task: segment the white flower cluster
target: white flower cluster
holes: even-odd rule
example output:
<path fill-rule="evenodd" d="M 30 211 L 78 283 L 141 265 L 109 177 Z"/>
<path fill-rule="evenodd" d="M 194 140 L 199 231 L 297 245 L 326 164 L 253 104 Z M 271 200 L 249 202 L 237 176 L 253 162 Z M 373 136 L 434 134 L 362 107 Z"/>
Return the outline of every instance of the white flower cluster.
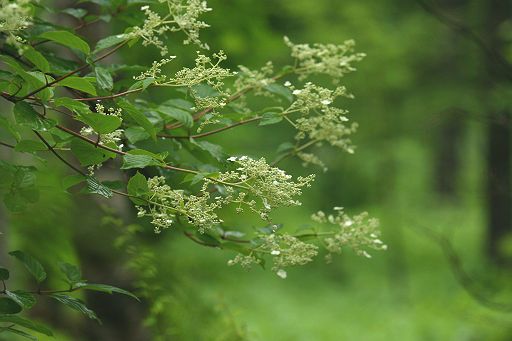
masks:
<path fill-rule="evenodd" d="M 129 36 L 142 38 L 144 46 L 152 45 L 158 48 L 163 56 L 168 54 L 168 49 L 161 39 L 162 35 L 169 31 L 174 32 L 182 31 L 187 36 L 183 44 L 194 43 L 203 48 L 208 49 L 207 44 L 202 43 L 199 38 L 199 30 L 203 28 L 209 27 L 209 25 L 198 19 L 202 14 L 211 11 L 206 1 L 198 0 L 159 0 L 160 3 L 165 3 L 167 11 L 166 15 L 162 16 L 149 8 L 148 4 L 140 8 L 145 13 L 146 18 L 142 27 L 135 26 Z"/>
<path fill-rule="evenodd" d="M 326 215 L 324 212 L 320 211 L 312 215 L 312 220 L 318 223 L 335 225 L 338 231 L 324 240 L 326 248 L 329 253 L 326 259 L 330 260 L 331 254 L 335 253 L 337 254 L 341 253 L 343 247 L 350 247 L 359 255 L 368 258 L 372 258 L 366 249 L 382 250 L 386 250 L 387 246 L 380 239 L 379 221 L 374 218 L 369 218 L 367 211 L 356 216 L 351 217 L 344 213 L 343 208 L 335 207 L 336 214 L 332 214 Z"/>
<path fill-rule="evenodd" d="M 174 59 L 174 56 L 154 62 L 152 66 L 149 70 L 143 72 L 138 76 L 134 78 L 139 81 L 150 78 L 155 78 L 154 84 L 158 86 L 167 87 L 188 87 L 195 99 L 196 103 L 196 109 L 222 107 L 226 105 L 225 99 L 229 94 L 223 88 L 225 79 L 236 74 L 228 69 L 221 67 L 219 64 L 228 58 L 222 50 L 217 53 L 213 54 L 213 59 L 197 51 L 198 55 L 195 61 L 195 67 L 191 68 L 186 67 L 177 72 L 171 77 L 162 74 L 162 67 Z M 208 96 L 204 97 L 199 95 L 194 87 L 200 84 L 206 84 L 210 86 L 218 92 L 219 96 L 214 97 Z"/>
<path fill-rule="evenodd" d="M 350 137 L 357 129 L 357 124 L 346 125 L 348 120 L 347 111 L 333 106 L 336 99 L 341 96 L 351 98 L 344 87 L 337 87 L 333 90 L 329 89 L 307 82 L 302 89 L 297 89 L 288 82 L 284 84 L 289 87 L 295 97 L 294 101 L 289 108 L 284 111 L 283 115 L 291 116 L 289 114 L 299 113 L 300 116 L 293 122 L 293 126 L 299 131 L 294 138 L 299 141 L 307 139 L 316 143 L 327 142 L 331 145 L 345 150 L 350 153 L 354 153 L 354 147 L 351 142 Z M 307 164 L 315 164 L 325 168 L 322 162 L 312 154 L 298 153 L 297 155 Z"/>
<path fill-rule="evenodd" d="M 305 77 L 311 74 L 324 74 L 332 77 L 335 82 L 348 73 L 356 70 L 352 65 L 353 62 L 357 62 L 361 60 L 365 57 L 365 53 L 354 53 L 355 42 L 352 40 L 346 40 L 342 45 L 328 44 L 293 44 L 288 37 L 284 38 L 285 43 L 291 50 L 291 56 L 296 59 L 296 72 Z"/>
<path fill-rule="evenodd" d="M 258 245 L 252 249 L 250 255 L 237 254 L 234 259 L 228 260 L 228 265 L 232 266 L 237 264 L 248 269 L 252 267 L 252 265 L 261 263 L 261 258 L 256 257 L 255 254 L 270 255 L 272 259 L 272 270 L 280 277 L 284 279 L 288 276 L 285 268 L 293 266 L 304 265 L 312 261 L 314 257 L 318 254 L 318 248 L 315 244 L 306 243 L 293 236 L 286 234 L 281 234 L 271 233 L 273 234 L 261 234 L 257 240 Z"/>
<path fill-rule="evenodd" d="M 23 52 L 24 39 L 18 34 L 23 30 L 32 25 L 32 10 L 31 3 L 38 2 L 33 0 L 0 0 L 0 34 L 6 34 L 6 43 L 10 44 L 18 49 L 21 55 Z"/>
<path fill-rule="evenodd" d="M 244 156 L 239 157 L 232 157 L 227 160 L 237 165 L 236 170 L 221 173 L 217 179 L 225 183 L 232 183 L 240 185 L 242 189 L 237 199 L 231 201 L 238 204 L 237 212 L 243 212 L 243 206 L 247 206 L 253 211 L 259 214 L 262 219 L 268 220 L 268 215 L 274 208 L 288 206 L 298 206 L 302 203 L 295 198 L 301 195 L 303 187 L 310 187 L 315 176 L 299 177 L 293 182 L 292 176 L 280 169 L 269 165 L 264 158 L 257 160 Z M 232 187 L 228 192 L 234 190 Z M 251 198 L 259 199 L 257 201 Z"/>
<path fill-rule="evenodd" d="M 171 227 L 175 222 L 178 216 L 182 216 L 186 217 L 189 223 L 197 227 L 200 232 L 210 229 L 222 222 L 214 211 L 222 207 L 223 201 L 210 201 L 210 194 L 207 190 L 206 183 L 198 196 L 186 194 L 183 190 L 173 190 L 166 183 L 164 177 L 154 177 L 147 180 L 150 193 L 146 206 L 137 206 L 139 217 L 148 216 L 152 218 L 151 222 L 154 226 L 156 234 L 162 230 Z"/>

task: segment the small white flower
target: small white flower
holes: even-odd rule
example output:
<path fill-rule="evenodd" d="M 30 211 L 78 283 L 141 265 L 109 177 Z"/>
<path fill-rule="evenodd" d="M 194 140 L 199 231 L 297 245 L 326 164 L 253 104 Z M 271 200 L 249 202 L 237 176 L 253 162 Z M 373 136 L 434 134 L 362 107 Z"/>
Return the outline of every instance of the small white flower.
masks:
<path fill-rule="evenodd" d="M 281 269 L 279 270 L 278 270 L 276 274 L 278 274 L 276 275 L 283 279 L 286 279 L 287 277 L 287 272 L 285 270 Z"/>
<path fill-rule="evenodd" d="M 280 255 L 281 252 L 278 250 L 273 250 L 272 252 L 271 250 L 271 255 Z"/>
<path fill-rule="evenodd" d="M 237 158 L 233 156 L 231 158 L 230 156 L 227 160 L 231 162 L 233 162 L 237 161 Z"/>
<path fill-rule="evenodd" d="M 298 95 L 301 94 L 302 90 L 297 90 L 299 89 L 295 90 L 291 93 L 294 95 Z"/>
<path fill-rule="evenodd" d="M 287 81 L 284 83 L 284 86 L 288 87 L 291 86 L 291 82 Z"/>
<path fill-rule="evenodd" d="M 328 105 L 332 103 L 332 101 L 330 100 L 322 100 L 321 103 L 325 105 Z"/>

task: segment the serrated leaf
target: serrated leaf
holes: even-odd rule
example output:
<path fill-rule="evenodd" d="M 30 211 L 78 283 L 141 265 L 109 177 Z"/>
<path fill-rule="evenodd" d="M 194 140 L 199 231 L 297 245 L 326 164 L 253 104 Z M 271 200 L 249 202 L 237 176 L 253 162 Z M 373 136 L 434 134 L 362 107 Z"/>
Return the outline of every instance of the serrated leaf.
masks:
<path fill-rule="evenodd" d="M 145 176 L 138 172 L 134 176 L 130 178 L 127 187 L 128 194 L 132 196 L 139 197 L 145 197 L 149 191 L 147 180 Z M 144 200 L 132 197 L 129 198 L 137 205 L 144 205 L 148 203 Z"/>
<path fill-rule="evenodd" d="M 36 299 L 34 295 L 28 292 L 17 290 L 15 291 L 6 291 L 6 295 L 14 301 L 21 306 L 26 309 L 29 309 L 35 305 L 36 301 Z"/>
<path fill-rule="evenodd" d="M 111 189 L 104 185 L 98 180 L 92 176 L 88 176 L 86 181 L 87 183 L 88 192 L 91 193 L 98 194 L 107 198 L 113 197 L 113 193 Z"/>
<path fill-rule="evenodd" d="M 48 31 L 50 32 L 45 32 L 39 35 L 40 38 L 47 39 L 55 42 L 61 45 L 80 50 L 87 55 L 90 53 L 90 48 L 86 41 L 72 33 L 68 31 Z"/>
<path fill-rule="evenodd" d="M 98 95 L 94 86 L 87 78 L 75 76 L 72 76 L 65 78 L 52 86 L 60 86 L 72 88 L 92 95 L 94 96 Z"/>
<path fill-rule="evenodd" d="M 101 89 L 106 90 L 112 90 L 113 86 L 113 80 L 112 76 L 108 70 L 104 68 L 100 67 L 96 67 L 95 69 L 95 73 L 97 82 Z"/>
<path fill-rule="evenodd" d="M 68 282 L 68 283 L 73 284 L 81 281 L 81 279 L 82 275 L 80 270 L 77 266 L 67 263 L 63 262 L 59 264 L 59 268 L 64 275 L 65 275 Z"/>
<path fill-rule="evenodd" d="M 47 275 L 41 263 L 31 256 L 21 251 L 20 250 L 9 252 L 9 254 L 17 259 L 22 262 L 38 283 L 40 283 L 45 280 Z"/>
<path fill-rule="evenodd" d="M 0 297 L 0 314 L 16 314 L 22 311 L 22 307 L 14 301 L 11 299 L 7 297 Z"/>
<path fill-rule="evenodd" d="M 116 293 L 126 295 L 135 299 L 140 302 L 139 298 L 132 293 L 123 289 L 108 285 L 102 284 L 83 283 L 79 283 L 75 288 L 79 288 L 82 289 L 95 291 L 107 293 L 111 294 Z"/>
<path fill-rule="evenodd" d="M 150 166 L 155 166 L 162 165 L 161 161 L 150 155 L 135 155 L 130 153 L 123 156 L 123 164 L 121 168 L 122 169 L 140 168 L 144 168 Z"/>
<path fill-rule="evenodd" d="M 193 139 L 190 139 L 190 141 L 201 149 L 207 152 L 217 160 L 222 161 L 226 159 L 226 155 L 223 151 L 222 147 L 219 145 L 214 144 L 207 141 L 197 141 Z"/>
<path fill-rule="evenodd" d="M 20 326 L 42 334 L 49 336 L 54 336 L 51 330 L 45 326 L 41 324 L 25 318 L 15 315 L 0 315 L 0 322 L 5 323 L 13 323 Z"/>
<path fill-rule="evenodd" d="M 73 174 L 74 175 L 69 175 L 63 178 L 62 179 L 61 184 L 63 189 L 66 190 L 86 180 L 86 179 L 83 175 Z"/>
<path fill-rule="evenodd" d="M 93 53 L 96 53 L 102 50 L 119 44 L 127 40 L 127 36 L 124 34 L 117 34 L 119 35 L 115 35 L 104 38 L 98 41 L 94 50 Z"/>
<path fill-rule="evenodd" d="M 62 97 L 54 99 L 54 105 L 58 107 L 64 107 L 78 114 L 85 113 L 89 113 L 90 111 L 89 106 L 82 102 L 73 99 L 68 97 Z"/>
<path fill-rule="evenodd" d="M 124 134 L 130 143 L 134 144 L 140 141 L 146 140 L 147 139 L 151 137 L 148 133 L 144 128 L 137 126 L 133 126 L 135 127 L 130 127 L 125 130 Z"/>
<path fill-rule="evenodd" d="M 71 150 L 73 154 L 77 157 L 81 165 L 86 166 L 94 165 L 99 164 L 111 158 L 115 158 L 116 154 L 112 152 L 103 149 L 95 146 L 87 142 L 77 138 L 74 138 L 71 143 Z"/>
<path fill-rule="evenodd" d="M 156 141 L 156 131 L 153 125 L 146 116 L 142 113 L 133 105 L 129 102 L 125 100 L 121 100 L 116 104 L 123 109 L 123 113 L 127 114 L 132 120 L 139 125 Z"/>
<path fill-rule="evenodd" d="M 55 126 L 56 122 L 52 120 L 44 118 L 37 113 L 28 103 L 22 102 L 17 102 L 14 107 L 14 115 L 17 123 L 21 125 L 29 127 L 31 129 L 39 131 L 46 131 Z"/>
<path fill-rule="evenodd" d="M 95 313 L 90 309 L 80 300 L 71 296 L 64 294 L 58 293 L 48 295 L 48 296 L 65 305 L 66 306 L 82 313 L 89 318 L 99 321 L 99 320 Z"/>

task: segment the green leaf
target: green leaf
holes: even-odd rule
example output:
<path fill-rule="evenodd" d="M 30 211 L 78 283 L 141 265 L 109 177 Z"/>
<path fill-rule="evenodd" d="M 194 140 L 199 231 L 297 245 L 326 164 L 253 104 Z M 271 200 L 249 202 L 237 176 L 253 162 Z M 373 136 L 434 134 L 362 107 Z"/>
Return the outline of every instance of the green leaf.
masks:
<path fill-rule="evenodd" d="M 88 79 L 83 77 L 72 76 L 64 79 L 53 85 L 54 86 L 60 86 L 72 88 L 78 90 L 85 92 L 94 96 L 98 95 L 97 94 L 96 90 L 92 83 Z"/>
<path fill-rule="evenodd" d="M 99 113 L 89 112 L 83 112 L 78 115 L 77 118 L 79 120 L 93 128 L 94 131 L 100 134 L 107 134 L 112 132 L 119 128 L 123 121 L 120 118 L 113 115 L 108 115 Z"/>
<path fill-rule="evenodd" d="M 78 114 L 85 113 L 89 113 L 90 111 L 89 106 L 82 102 L 72 99 L 68 97 L 62 97 L 54 99 L 54 102 L 55 106 L 60 107 L 64 107 Z"/>
<path fill-rule="evenodd" d="M 35 111 L 32 106 L 27 103 L 23 102 L 17 102 L 14 107 L 14 115 L 17 123 L 21 125 L 26 126 L 34 130 L 41 131 L 45 131 L 56 125 L 56 122 L 52 120 L 44 118 Z"/>
<path fill-rule="evenodd" d="M 19 290 L 15 290 L 17 291 L 6 291 L 6 295 L 18 304 L 22 306 L 23 308 L 28 309 L 29 309 L 35 305 L 36 301 L 36 299 L 34 295 L 28 292 Z"/>
<path fill-rule="evenodd" d="M 0 297 L 0 314 L 16 314 L 22 311 L 22 307 L 14 301 L 11 299 L 7 297 Z"/>
<path fill-rule="evenodd" d="M 9 273 L 8 269 L 4 268 L 5 267 L 0 267 L 0 280 L 8 280 L 9 278 Z"/>
<path fill-rule="evenodd" d="M 262 119 L 260 121 L 259 125 L 262 126 L 274 124 L 281 122 L 283 119 L 283 117 L 281 113 L 275 112 L 267 112 L 262 115 Z"/>
<path fill-rule="evenodd" d="M 117 157 L 115 153 L 111 152 L 95 146 L 87 142 L 77 138 L 74 138 L 71 143 L 71 151 L 78 159 L 83 166 L 88 166 L 92 165 L 99 164 L 109 159 Z"/>
<path fill-rule="evenodd" d="M 21 317 L 16 315 L 0 315 L 0 322 L 5 323 L 13 323 L 17 325 L 48 336 L 54 336 L 51 330 L 45 326 L 41 324 L 35 322 Z"/>
<path fill-rule="evenodd" d="M 63 9 L 62 12 L 70 15 L 78 19 L 80 19 L 84 17 L 87 13 L 87 10 L 80 8 L 65 8 L 67 9 Z"/>
<path fill-rule="evenodd" d="M 132 153 L 134 151 L 130 151 L 129 154 L 123 155 L 123 164 L 121 168 L 122 169 L 140 168 L 144 168 L 150 166 L 155 166 L 162 165 L 162 161 L 158 160 L 158 159 L 151 155 L 147 155 L 141 154 L 137 155 Z"/>
<path fill-rule="evenodd" d="M 9 255 L 13 256 L 22 262 L 30 273 L 31 273 L 38 283 L 40 283 L 45 280 L 47 275 L 42 265 L 36 259 L 29 255 L 21 251 L 18 250 L 16 251 L 9 252 Z"/>
<path fill-rule="evenodd" d="M 20 141 L 21 140 L 21 136 L 18 130 L 17 129 L 18 127 L 9 120 L 6 118 L 0 116 L 0 127 L 4 128 L 4 129 L 12 135 L 16 140 L 16 141 Z"/>
<path fill-rule="evenodd" d="M 81 281 L 81 279 L 82 275 L 80 270 L 77 266 L 67 263 L 63 262 L 59 264 L 59 268 L 64 275 L 66 276 L 68 283 L 73 284 Z"/>
<path fill-rule="evenodd" d="M 275 83 L 269 85 L 264 88 L 268 91 L 285 99 L 290 103 L 293 102 L 293 96 L 292 91 L 288 88 L 282 85 Z"/>
<path fill-rule="evenodd" d="M 226 155 L 223 151 L 221 146 L 211 143 L 207 141 L 197 141 L 193 139 L 190 139 L 190 141 L 201 149 L 207 152 L 217 160 L 219 161 L 223 161 L 226 159 Z"/>
<path fill-rule="evenodd" d="M 88 192 L 91 193 L 98 194 L 107 198 L 113 197 L 113 193 L 111 189 L 104 185 L 98 180 L 92 176 L 88 176 L 87 179 L 87 184 Z"/>
<path fill-rule="evenodd" d="M 100 67 L 96 67 L 95 70 L 95 74 L 98 84 L 102 90 L 112 90 L 113 88 L 113 80 L 112 76 L 108 70 L 104 68 Z"/>
<path fill-rule="evenodd" d="M 78 299 L 65 294 L 57 293 L 53 294 L 50 294 L 49 297 L 53 298 L 66 306 L 82 313 L 91 319 L 99 320 L 95 313 L 91 309 L 87 308 L 85 304 L 80 300 Z"/>
<path fill-rule="evenodd" d="M 168 106 L 177 108 L 182 109 L 186 111 L 192 112 L 192 111 L 194 107 L 194 103 L 191 102 L 180 98 L 175 98 L 177 99 L 172 99 L 168 100 L 161 104 L 168 107 Z"/>
<path fill-rule="evenodd" d="M 48 61 L 39 51 L 35 50 L 32 46 L 28 45 L 24 48 L 23 56 L 26 58 L 33 64 L 41 71 L 46 73 L 50 71 L 50 66 Z"/>
<path fill-rule="evenodd" d="M 158 107 L 157 111 L 163 115 L 170 118 L 174 119 L 183 124 L 184 126 L 189 128 L 193 126 L 194 123 L 192 115 L 188 112 L 182 109 L 170 106 L 164 106 L 162 105 Z"/>
<path fill-rule="evenodd" d="M 47 150 L 47 148 L 45 144 L 40 141 L 32 140 L 23 140 L 19 142 L 18 142 L 15 147 L 14 149 L 19 152 L 21 152 L 34 153 L 34 152 Z"/>
<path fill-rule="evenodd" d="M 119 35 L 115 35 L 104 38 L 98 41 L 94 50 L 93 53 L 96 53 L 102 50 L 119 44 L 127 40 L 127 36 L 124 34 L 117 34 Z"/>
<path fill-rule="evenodd" d="M 146 140 L 146 139 L 150 138 L 150 136 L 144 128 L 137 126 L 133 126 L 135 127 L 130 127 L 125 130 L 124 134 L 130 143 L 134 144 L 140 141 Z"/>
<path fill-rule="evenodd" d="M 149 193 L 149 189 L 148 185 L 147 180 L 144 175 L 137 172 L 134 176 L 130 178 L 127 187 L 128 194 L 132 196 L 141 197 L 145 197 Z M 144 205 L 148 203 L 144 200 L 132 197 L 129 198 L 137 205 Z"/>
<path fill-rule="evenodd" d="M 117 293 L 121 294 L 126 295 L 135 299 L 140 302 L 139 298 L 132 293 L 123 289 L 108 285 L 102 284 L 80 283 L 74 288 L 78 288 L 88 290 L 103 292 L 111 294 L 113 293 Z"/>
<path fill-rule="evenodd" d="M 6 327 L 5 330 L 17 335 L 28 339 L 34 341 L 38 341 L 37 337 L 36 337 L 25 332 L 11 327 Z"/>
<path fill-rule="evenodd" d="M 51 31 L 49 32 L 45 32 L 38 36 L 41 38 L 50 40 L 62 45 L 72 48 L 77 49 L 81 51 L 87 55 L 90 53 L 90 48 L 86 41 L 72 33 L 68 31 Z"/>
<path fill-rule="evenodd" d="M 62 179 L 61 184 L 63 189 L 66 190 L 86 180 L 86 178 L 82 175 L 76 174 L 72 174 L 74 175 L 69 175 L 63 178 Z"/>
<path fill-rule="evenodd" d="M 139 125 L 156 141 L 156 131 L 153 125 L 146 116 L 142 113 L 134 106 L 126 100 L 121 100 L 116 104 L 123 109 L 123 113 L 125 113 L 134 121 Z"/>
<path fill-rule="evenodd" d="M 8 174 L 2 174 L 2 178 L 8 179 L 9 183 L 9 190 L 4 197 L 4 203 L 8 209 L 14 212 L 20 212 L 24 210 L 28 203 L 33 203 L 37 201 L 39 197 L 39 192 L 36 183 L 36 178 L 35 169 L 31 167 L 24 167 L 16 166 L 11 168 Z M 4 168 L 2 173 L 6 173 Z"/>

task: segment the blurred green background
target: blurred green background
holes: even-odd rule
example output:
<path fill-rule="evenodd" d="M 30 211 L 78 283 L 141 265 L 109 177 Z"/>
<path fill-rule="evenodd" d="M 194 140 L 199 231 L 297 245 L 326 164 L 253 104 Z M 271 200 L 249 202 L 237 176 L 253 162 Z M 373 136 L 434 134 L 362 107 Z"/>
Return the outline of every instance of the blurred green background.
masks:
<path fill-rule="evenodd" d="M 52 159 L 48 166 L 61 171 L 48 172 L 42 180 L 49 188 L 34 209 L 37 215 L 9 215 L 1 210 L 2 250 L 25 249 L 49 264 L 62 259 L 80 264 L 89 280 L 126 287 L 151 298 L 141 304 L 123 297 L 86 296 L 87 302 L 105 322 L 100 326 L 44 303 L 35 314 L 59 330 L 59 340 L 512 340 L 512 289 L 509 257 L 512 250 L 510 206 L 510 135 L 511 90 L 508 65 L 512 60 L 512 10 L 509 1 L 453 0 L 422 6 L 420 1 L 392 0 L 209 0 L 209 5 L 215 10 L 203 19 L 213 27 L 201 33 L 213 50 L 223 49 L 229 57 L 227 64 L 233 68 L 240 64 L 255 68 L 272 59 L 278 67 L 289 63 L 289 52 L 282 39 L 285 34 L 294 42 L 340 43 L 351 38 L 368 57 L 343 82 L 356 97 L 343 104 L 361 126 L 354 139 L 357 149 L 353 156 L 326 147 L 320 152 L 330 171 L 319 175 L 314 187 L 305 194 L 302 207 L 281 211 L 278 218 L 292 231 L 304 223 L 312 212 L 342 205 L 351 213 L 366 211 L 380 219 L 388 252 L 374 253 L 373 259 L 362 259 L 348 252 L 328 265 L 320 257 L 315 263 L 289 271 L 286 281 L 257 267 L 250 272 L 226 265 L 230 254 L 196 245 L 170 230 L 155 236 L 149 226 L 140 226 L 129 203 L 119 198 L 108 201 L 90 197 L 74 196 L 49 190 L 68 171 Z M 231 154 L 246 154 L 274 158 L 276 146 L 293 134 L 281 124 L 264 129 L 248 125 L 211 138 Z M 158 58 L 158 51 L 138 47 L 121 52 L 115 61 L 145 65 Z M 178 37 L 168 43 L 170 52 L 179 56 L 175 64 L 191 65 L 196 48 L 183 48 Z M 296 175 L 322 171 L 303 168 L 298 160 L 289 159 L 281 166 Z M 116 28 L 102 23 L 87 34 L 114 34 Z"/>

